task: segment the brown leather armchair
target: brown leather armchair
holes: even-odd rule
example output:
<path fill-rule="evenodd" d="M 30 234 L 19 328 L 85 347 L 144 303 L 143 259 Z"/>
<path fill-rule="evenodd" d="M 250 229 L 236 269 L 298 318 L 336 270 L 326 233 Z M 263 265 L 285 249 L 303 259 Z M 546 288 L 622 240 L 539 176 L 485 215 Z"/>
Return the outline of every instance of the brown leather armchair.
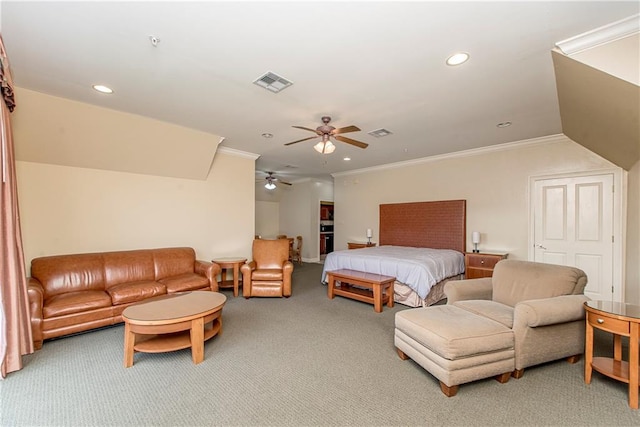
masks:
<path fill-rule="evenodd" d="M 243 297 L 248 298 L 253 296 L 274 297 L 289 297 L 291 294 L 291 277 L 293 270 L 293 263 L 289 261 L 289 242 L 285 239 L 268 240 L 262 239 L 256 239 L 253 243 L 252 253 L 253 260 L 241 266 L 241 270 L 243 277 Z"/>

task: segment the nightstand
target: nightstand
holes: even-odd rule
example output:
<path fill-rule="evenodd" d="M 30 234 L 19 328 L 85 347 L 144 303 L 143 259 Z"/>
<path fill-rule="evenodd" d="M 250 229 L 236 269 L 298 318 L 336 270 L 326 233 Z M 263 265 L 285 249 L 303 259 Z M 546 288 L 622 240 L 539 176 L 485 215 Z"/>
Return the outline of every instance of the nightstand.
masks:
<path fill-rule="evenodd" d="M 508 254 L 504 253 L 484 253 L 480 252 L 476 253 L 468 252 L 465 255 L 465 276 L 467 279 L 487 277 L 492 277 L 494 266 L 501 260 L 507 258 Z"/>
<path fill-rule="evenodd" d="M 368 247 L 372 247 L 376 246 L 376 243 L 375 242 L 363 243 L 352 242 L 348 242 L 347 245 L 348 245 L 348 249 L 358 249 Z"/>

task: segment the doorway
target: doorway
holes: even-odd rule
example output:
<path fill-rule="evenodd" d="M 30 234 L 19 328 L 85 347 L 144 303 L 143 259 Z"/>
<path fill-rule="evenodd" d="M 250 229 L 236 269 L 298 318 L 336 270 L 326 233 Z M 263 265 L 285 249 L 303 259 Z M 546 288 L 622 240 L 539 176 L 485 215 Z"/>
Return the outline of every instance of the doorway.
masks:
<path fill-rule="evenodd" d="M 622 191 L 616 191 L 616 182 L 621 180 L 619 171 L 585 175 L 577 174 L 549 177 L 538 177 L 531 180 L 531 220 L 530 231 L 531 241 L 529 259 L 538 262 L 575 266 L 586 272 L 589 281 L 584 292 L 590 299 L 623 302 L 622 275 L 623 270 L 622 255 Z"/>

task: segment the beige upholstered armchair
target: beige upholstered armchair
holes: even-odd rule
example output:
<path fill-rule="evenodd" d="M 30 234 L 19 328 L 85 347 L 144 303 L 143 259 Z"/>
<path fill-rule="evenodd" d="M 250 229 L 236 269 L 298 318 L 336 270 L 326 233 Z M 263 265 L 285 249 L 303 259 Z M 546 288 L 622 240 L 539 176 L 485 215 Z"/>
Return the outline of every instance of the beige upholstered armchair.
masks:
<path fill-rule="evenodd" d="M 583 303 L 589 299 L 583 295 L 587 280 L 586 274 L 578 268 L 534 262 L 511 260 L 502 260 L 496 266 L 492 278 L 471 279 L 459 281 L 451 281 L 446 284 L 444 290 L 447 297 L 447 305 L 453 305 L 476 315 L 491 319 L 512 330 L 514 338 L 515 360 L 515 369 L 511 375 L 515 378 L 520 378 L 524 372 L 523 368 L 567 357 L 570 362 L 575 362 L 584 351 L 584 342 L 585 332 Z"/>
<path fill-rule="evenodd" d="M 410 358 L 439 379 L 442 392 L 450 397 L 457 393 L 459 385 L 485 378 L 494 377 L 503 384 L 511 377 L 521 378 L 526 367 L 567 357 L 569 362 L 576 362 L 584 350 L 585 325 L 583 303 L 589 299 L 582 294 L 588 280 L 585 273 L 578 268 L 515 260 L 503 260 L 497 263 L 492 277 L 448 282 L 444 288 L 448 304 L 400 311 L 396 313 L 394 342 L 399 356 L 402 360 Z"/>
<path fill-rule="evenodd" d="M 241 266 L 243 281 L 243 297 L 248 298 L 253 296 L 274 297 L 289 297 L 291 294 L 291 277 L 293 270 L 293 264 L 289 260 L 289 243 L 287 239 L 278 239 L 274 240 L 256 239 L 253 243 L 252 253 L 253 260 Z"/>

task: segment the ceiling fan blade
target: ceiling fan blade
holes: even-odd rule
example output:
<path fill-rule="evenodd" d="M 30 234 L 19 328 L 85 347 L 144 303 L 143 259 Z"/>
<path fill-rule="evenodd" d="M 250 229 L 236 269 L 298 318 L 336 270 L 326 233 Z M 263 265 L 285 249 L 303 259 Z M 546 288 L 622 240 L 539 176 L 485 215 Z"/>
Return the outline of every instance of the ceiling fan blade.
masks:
<path fill-rule="evenodd" d="M 330 133 L 333 135 L 340 134 L 344 133 L 360 131 L 361 129 L 356 126 L 352 125 L 350 126 L 335 129 Z"/>
<path fill-rule="evenodd" d="M 310 131 L 314 133 L 318 133 L 317 130 L 308 128 L 307 127 L 297 126 L 293 126 L 291 127 L 296 128 L 304 130 Z"/>
<path fill-rule="evenodd" d="M 358 147 L 363 149 L 368 147 L 368 144 L 352 139 L 345 137 L 337 135 L 333 137 L 339 141 L 347 143 Z"/>
<path fill-rule="evenodd" d="M 312 136 L 314 137 L 310 137 L 306 138 L 291 142 L 284 144 L 286 146 L 294 144 L 300 142 L 312 139 L 318 138 L 320 136 Z"/>
<path fill-rule="evenodd" d="M 291 183 L 280 180 L 278 180 L 278 183 L 291 186 L 292 185 Z"/>

